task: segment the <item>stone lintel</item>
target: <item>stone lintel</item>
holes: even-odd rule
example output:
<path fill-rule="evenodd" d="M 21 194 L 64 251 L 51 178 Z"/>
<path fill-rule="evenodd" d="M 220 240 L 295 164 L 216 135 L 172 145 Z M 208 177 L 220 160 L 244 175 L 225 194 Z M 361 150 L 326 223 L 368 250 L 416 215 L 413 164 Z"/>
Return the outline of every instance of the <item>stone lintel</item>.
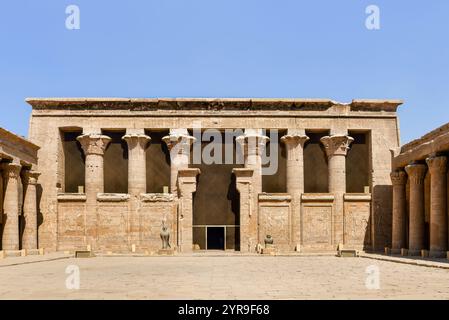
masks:
<path fill-rule="evenodd" d="M 174 201 L 175 198 L 173 194 L 159 193 L 141 193 L 140 196 L 141 201 L 146 202 L 170 202 Z"/>
<path fill-rule="evenodd" d="M 359 202 L 371 201 L 372 197 L 371 194 L 359 193 L 361 194 L 350 193 L 346 193 L 343 198 L 344 198 L 345 201 L 361 201 Z"/>
<path fill-rule="evenodd" d="M 232 171 L 232 173 L 234 173 L 237 179 L 238 178 L 250 178 L 253 176 L 254 170 L 250 168 L 234 168 Z"/>
<path fill-rule="evenodd" d="M 86 194 L 82 193 L 59 193 L 57 196 L 58 203 L 59 202 L 82 202 L 86 201 Z"/>
<path fill-rule="evenodd" d="M 126 131 L 126 135 L 145 135 L 145 129 L 143 128 L 127 128 Z"/>
<path fill-rule="evenodd" d="M 178 170 L 178 179 L 182 179 L 184 183 L 185 182 L 196 182 L 196 178 L 201 172 L 199 168 L 184 168 Z"/>
<path fill-rule="evenodd" d="M 130 195 L 129 194 L 119 193 L 98 193 L 97 196 L 97 200 L 100 202 L 120 202 L 127 201 L 130 197 Z"/>
<path fill-rule="evenodd" d="M 275 193 L 277 194 L 261 193 L 263 194 L 259 194 L 258 197 L 259 201 L 274 202 L 290 202 L 291 200 L 291 195 L 289 194 Z"/>
<path fill-rule="evenodd" d="M 301 200 L 304 201 L 308 201 L 313 202 L 311 201 L 316 201 L 320 202 L 321 201 L 326 202 L 330 202 L 334 201 L 335 197 L 334 194 L 324 193 L 305 193 L 301 195 Z"/>

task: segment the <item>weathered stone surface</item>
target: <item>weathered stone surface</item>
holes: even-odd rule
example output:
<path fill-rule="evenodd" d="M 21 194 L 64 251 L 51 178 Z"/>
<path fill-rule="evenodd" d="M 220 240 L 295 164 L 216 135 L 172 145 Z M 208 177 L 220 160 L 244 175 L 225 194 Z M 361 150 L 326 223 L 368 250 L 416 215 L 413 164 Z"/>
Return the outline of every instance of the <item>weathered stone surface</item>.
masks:
<path fill-rule="evenodd" d="M 275 242 L 275 247 L 282 251 L 286 251 L 293 250 L 296 243 L 294 241 L 292 236 L 293 232 L 292 216 L 290 203 L 292 198 L 288 195 L 284 196 L 274 195 L 267 195 L 261 194 L 259 197 L 259 243 L 263 244 L 263 241 L 267 235 L 271 235 Z"/>
<path fill-rule="evenodd" d="M 315 204 L 303 202 L 303 207 L 301 220 L 302 222 L 302 249 L 321 250 L 329 250 L 332 246 L 333 241 L 332 232 L 333 227 L 332 222 L 332 215 L 333 207 L 332 202 L 328 203 L 317 203 Z"/>
<path fill-rule="evenodd" d="M 19 218 L 20 194 L 19 196 L 20 188 L 20 174 L 21 166 L 17 164 L 11 163 L 9 164 L 4 164 L 3 169 L 5 173 L 4 178 L 6 181 L 6 186 L 3 203 L 3 217 L 2 250 L 19 250 L 20 243 L 19 242 Z"/>
<path fill-rule="evenodd" d="M 443 257 L 448 247 L 448 230 L 447 207 L 447 158 L 443 156 L 438 156 L 436 157 L 431 157 L 426 159 L 430 174 L 431 183 L 430 190 L 430 256 Z"/>
<path fill-rule="evenodd" d="M 427 169 L 425 165 L 421 164 L 414 164 L 404 167 L 409 177 L 410 185 L 410 194 L 409 217 L 409 255 L 419 255 L 421 250 L 424 248 L 425 220 L 424 215 L 424 180 Z"/>
<path fill-rule="evenodd" d="M 392 220 L 392 251 L 396 254 L 400 252 L 401 248 L 404 248 L 406 244 L 406 223 L 407 219 L 406 204 L 406 189 L 407 177 L 406 173 L 402 170 L 396 170 L 390 174 L 391 179 L 393 187 L 393 197 Z"/>
<path fill-rule="evenodd" d="M 39 229 L 39 242 L 49 250 L 70 249 L 91 245 L 93 250 L 130 250 L 134 244 L 136 250 L 157 250 L 160 242 L 159 235 L 161 221 L 166 218 L 178 250 L 191 250 L 191 229 L 192 205 L 197 177 L 189 176 L 189 150 L 194 139 L 189 132 L 196 122 L 201 122 L 202 128 L 225 129 L 229 128 L 244 129 L 244 134 L 236 140 L 241 143 L 245 156 L 245 169 L 234 169 L 236 187 L 240 197 L 240 218 L 238 222 L 240 233 L 240 251 L 254 252 L 257 244 L 263 242 L 264 227 L 273 228 L 279 242 L 277 250 L 292 250 L 296 247 L 314 250 L 333 250 L 346 239 L 355 245 L 361 245 L 362 232 L 373 248 L 382 248 L 391 241 L 391 164 L 390 149 L 399 147 L 396 109 L 402 102 L 394 100 L 355 100 L 347 104 L 325 99 L 112 99 L 103 98 L 54 99 L 27 99 L 33 107 L 29 139 L 41 146 L 39 157 L 40 182 L 42 190 L 40 205 L 42 219 Z M 347 130 L 370 132 L 370 164 L 372 171 L 369 199 L 353 199 L 345 193 L 345 153 L 351 141 Z M 261 128 L 287 130 L 283 140 L 287 153 L 287 191 L 291 200 L 282 199 L 279 195 L 262 195 L 261 154 L 269 140 L 262 132 Z M 313 131 L 327 129 L 331 135 L 323 141 L 329 159 L 329 193 L 322 195 L 304 195 L 304 173 L 302 154 L 307 139 L 306 130 Z M 170 195 L 146 193 L 145 154 L 149 137 L 145 130 L 170 130 L 164 139 L 171 154 L 171 170 Z M 128 150 L 128 196 L 104 194 L 103 154 L 110 140 L 103 133 L 109 131 L 127 130 L 124 136 Z M 86 160 L 85 194 L 64 194 L 64 165 L 61 132 L 76 130 L 84 131 L 79 138 Z M 370 224 L 362 223 L 370 209 Z"/>
<path fill-rule="evenodd" d="M 34 250 L 38 248 L 38 231 L 37 222 L 38 218 L 37 197 L 37 192 L 36 187 L 40 173 L 35 171 L 25 171 L 24 176 L 24 187 L 23 189 L 25 194 L 23 208 L 23 214 L 25 225 L 22 236 L 22 249 L 27 250 Z"/>
<path fill-rule="evenodd" d="M 175 198 L 173 194 L 153 193 L 150 193 L 146 194 L 141 194 L 140 196 L 142 201 L 145 202 L 171 202 L 175 200 Z"/>

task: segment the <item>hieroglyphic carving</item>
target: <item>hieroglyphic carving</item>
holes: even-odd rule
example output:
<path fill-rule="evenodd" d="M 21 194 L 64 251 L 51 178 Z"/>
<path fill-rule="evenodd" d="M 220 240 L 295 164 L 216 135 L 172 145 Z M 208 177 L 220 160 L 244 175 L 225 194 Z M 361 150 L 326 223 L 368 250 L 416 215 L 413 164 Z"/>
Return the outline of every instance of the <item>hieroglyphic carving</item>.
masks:
<path fill-rule="evenodd" d="M 290 227 L 289 216 L 289 205 L 288 203 L 284 206 L 267 206 L 263 205 L 258 209 L 260 210 L 259 217 L 259 229 L 260 227 L 259 237 L 262 241 L 267 235 L 271 235 L 276 242 L 276 246 L 281 248 L 284 247 L 288 248 L 290 240 L 290 232 L 289 225 Z"/>
<path fill-rule="evenodd" d="M 302 234 L 303 244 L 331 244 L 332 238 L 332 217 L 331 219 L 332 211 L 332 206 L 304 206 L 304 209 L 302 219 Z"/>
<path fill-rule="evenodd" d="M 111 249 L 123 247 L 126 247 L 128 240 L 128 207 L 124 205 L 110 204 L 106 205 L 101 205 L 98 210 L 98 223 L 97 227 L 98 241 L 98 245 L 100 249 Z"/>
<path fill-rule="evenodd" d="M 369 225 L 370 210 L 370 206 L 369 202 L 359 202 L 355 203 L 345 203 L 344 228 L 344 244 L 347 244 L 361 246 L 369 244 L 371 235 Z"/>

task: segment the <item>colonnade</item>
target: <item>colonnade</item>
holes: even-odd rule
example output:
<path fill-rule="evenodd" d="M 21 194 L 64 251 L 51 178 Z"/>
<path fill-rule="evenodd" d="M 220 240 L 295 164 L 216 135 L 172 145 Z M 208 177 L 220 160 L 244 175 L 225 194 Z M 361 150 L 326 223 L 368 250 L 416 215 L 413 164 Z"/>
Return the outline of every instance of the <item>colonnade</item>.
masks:
<path fill-rule="evenodd" d="M 38 225 L 37 191 L 36 186 L 40 173 L 29 169 L 28 167 L 23 167 L 20 163 L 11 162 L 1 164 L 2 173 L 0 176 L 0 183 L 3 196 L 2 229 L 2 250 L 9 251 L 16 251 L 20 249 L 31 250 L 38 249 Z M 22 215 L 23 224 L 22 242 L 20 244 L 20 221 Z"/>
<path fill-rule="evenodd" d="M 391 173 L 391 179 L 393 186 L 392 253 L 400 253 L 402 249 L 408 249 L 408 255 L 420 255 L 423 250 L 429 250 L 429 255 L 433 257 L 444 257 L 448 248 L 447 178 L 447 157 L 439 154 L 431 154 L 424 161 L 412 163 L 402 168 L 398 168 Z M 429 239 L 429 248 L 426 247 L 425 214 L 425 190 L 424 183 L 427 172 L 430 174 L 430 208 Z M 406 188 L 408 182 L 409 186 L 409 195 L 407 204 Z M 406 233 L 408 229 L 408 244 L 406 241 Z"/>

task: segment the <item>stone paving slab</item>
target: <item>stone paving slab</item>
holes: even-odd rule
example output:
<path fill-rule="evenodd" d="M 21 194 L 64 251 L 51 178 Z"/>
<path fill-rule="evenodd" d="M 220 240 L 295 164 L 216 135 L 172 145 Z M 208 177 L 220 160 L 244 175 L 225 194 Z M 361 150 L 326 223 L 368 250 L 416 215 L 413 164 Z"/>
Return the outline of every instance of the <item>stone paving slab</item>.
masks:
<path fill-rule="evenodd" d="M 53 252 L 55 253 L 50 253 L 42 255 L 30 255 L 22 257 L 7 257 L 0 259 L 0 268 L 3 267 L 19 265 L 32 263 L 45 262 L 63 259 L 67 259 L 73 257 L 73 255 L 62 252 Z"/>
<path fill-rule="evenodd" d="M 0 299 L 224 299 L 228 300 L 241 299 L 443 299 L 449 299 L 449 270 L 438 268 L 430 268 L 415 264 L 407 264 L 367 257 L 359 258 L 341 258 L 329 256 L 218 256 L 124 257 L 99 257 L 79 259 L 58 254 L 36 263 L 30 259 L 37 257 L 24 257 L 28 263 L 6 265 L 0 268 Z M 66 284 L 71 274 L 66 272 L 74 267 L 79 269 L 80 281 L 80 290 L 66 288 Z M 369 268 L 374 266 L 379 272 L 379 289 L 371 289 L 366 286 Z"/>
<path fill-rule="evenodd" d="M 405 257 L 398 255 L 387 255 L 367 253 L 359 253 L 359 257 L 379 260 L 407 264 L 425 267 L 431 267 L 436 268 L 449 269 L 449 260 L 444 258 L 432 258 L 410 257 Z"/>

